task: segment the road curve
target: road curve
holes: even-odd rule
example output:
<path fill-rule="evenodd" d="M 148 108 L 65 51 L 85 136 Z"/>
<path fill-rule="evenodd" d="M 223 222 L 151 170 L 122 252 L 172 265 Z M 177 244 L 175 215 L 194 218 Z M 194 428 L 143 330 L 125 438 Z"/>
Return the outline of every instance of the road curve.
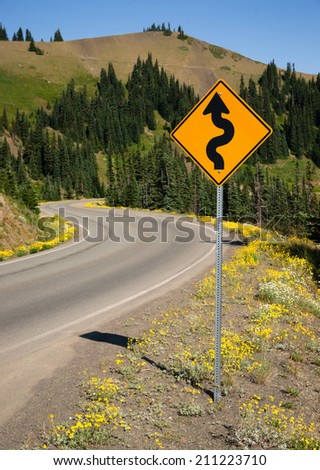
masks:
<path fill-rule="evenodd" d="M 36 382 L 50 374 L 58 366 L 69 359 L 72 353 L 66 345 L 89 328 L 94 329 L 100 324 L 117 317 L 130 309 L 157 297 L 181 284 L 214 264 L 215 254 L 214 232 L 207 230 L 204 237 L 203 227 L 193 221 L 162 214 L 134 211 L 85 208 L 84 202 L 69 201 L 58 203 L 47 203 L 42 208 L 43 213 L 50 215 L 58 212 L 79 225 L 78 241 L 64 244 L 55 249 L 0 263 L 0 397 L 1 406 L 0 419 L 1 425 L 26 402 Z"/>

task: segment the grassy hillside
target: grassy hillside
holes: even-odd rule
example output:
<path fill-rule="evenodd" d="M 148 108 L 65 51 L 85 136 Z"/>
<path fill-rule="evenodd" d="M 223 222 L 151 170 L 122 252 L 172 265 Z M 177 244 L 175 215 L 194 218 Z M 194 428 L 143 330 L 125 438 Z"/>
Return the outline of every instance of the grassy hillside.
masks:
<path fill-rule="evenodd" d="M 17 204 L 0 194 L 0 250 L 11 250 L 20 245 L 29 244 L 36 239 L 37 233 L 35 220 L 32 220 L 31 215 L 28 211 L 24 210 Z"/>
<path fill-rule="evenodd" d="M 239 54 L 193 38 L 179 39 L 175 33 L 168 37 L 159 32 L 140 33 L 63 42 L 37 43 L 44 55 L 38 55 L 28 51 L 29 44 L 24 42 L 0 41 L 0 110 L 5 105 L 10 122 L 17 109 L 29 112 L 55 99 L 73 78 L 76 88 L 86 84 L 90 96 L 96 91 L 96 83 L 99 79 L 101 68 L 107 68 L 111 61 L 117 75 L 125 83 L 139 55 L 143 61 L 151 51 L 154 60 L 182 82 L 193 86 L 200 96 L 219 78 L 223 78 L 235 88 L 239 88 L 240 80 L 243 75 L 247 83 L 250 78 L 259 79 L 265 69 L 266 65 L 249 59 Z M 262 156 L 263 161 L 278 161 L 277 165 L 272 166 L 271 175 L 285 175 L 291 186 L 295 180 L 295 159 L 279 160 L 284 154 L 282 147 L 278 153 L 274 150 L 280 147 L 279 141 L 274 139 Z M 163 124 L 157 122 L 155 132 L 146 128 L 140 145 L 144 150 L 153 144 L 153 136 L 162 133 Z M 103 150 L 104 141 L 96 158 L 98 164 L 100 181 L 106 185 L 106 156 Z M 299 142 L 287 142 L 293 153 L 302 154 L 307 151 L 301 138 Z M 314 173 L 315 192 L 319 192 L 319 170 Z M 302 176 L 305 172 L 306 160 L 302 158 L 299 170 Z M 35 181 L 39 178 L 38 171 L 33 171 L 32 176 Z M 277 99 L 273 96 L 273 107 L 278 106 Z M 278 71 L 274 63 L 274 73 L 277 81 Z M 34 149 L 35 142 L 30 141 L 28 145 Z M 291 129 L 291 135 L 298 134 L 296 129 Z M 146 93 L 142 99 L 144 103 L 148 102 Z M 45 194 L 45 198 L 59 197 Z M 144 126 L 155 127 L 145 122 Z M 75 123 L 75 115 L 70 120 Z M 310 135 L 314 131 L 308 128 Z M 299 94 L 308 86 L 306 84 Z M 283 114 L 278 119 L 284 119 Z M 143 130 L 142 125 L 139 132 Z"/>
<path fill-rule="evenodd" d="M 61 92 L 69 81 L 74 78 L 77 84 L 81 86 L 85 84 L 93 86 L 94 80 L 92 76 L 87 73 L 80 60 L 72 59 L 68 53 L 54 46 L 60 43 L 43 43 L 40 48 L 44 50 L 45 55 L 39 56 L 28 51 L 28 43 L 22 42 L 0 42 L 0 109 L 5 107 L 9 117 L 13 115 L 18 107 L 22 111 L 29 112 L 37 108 L 42 105 L 46 105 L 47 101 L 52 102 Z"/>
<path fill-rule="evenodd" d="M 276 163 L 263 165 L 267 169 L 270 176 L 274 176 L 282 178 L 292 188 L 295 183 L 296 179 L 296 170 L 297 158 L 292 155 L 290 157 L 283 159 L 279 159 Z M 312 182 L 314 186 L 314 191 L 320 195 L 320 168 L 316 167 L 313 163 L 311 163 L 312 169 Z M 298 158 L 299 176 L 306 174 L 307 165 L 311 162 L 305 157 Z"/>
<path fill-rule="evenodd" d="M 50 249 L 73 238 L 75 230 L 72 224 L 63 219 L 56 216 L 49 219 L 46 217 L 46 223 L 44 227 L 38 217 L 19 202 L 0 194 L 0 262 L 8 260 L 14 257 L 20 257 L 31 254 Z"/>
<path fill-rule="evenodd" d="M 238 89 L 242 73 L 247 80 L 249 77 L 258 78 L 264 69 L 265 64 L 251 60 L 232 51 L 215 46 L 194 38 L 179 40 L 175 33 L 168 37 L 159 32 L 145 32 L 133 34 L 60 42 L 42 42 L 36 44 L 45 53 L 41 56 L 28 51 L 29 43 L 25 42 L 0 41 L 0 110 L 5 106 L 9 115 L 15 112 L 16 108 L 27 111 L 53 100 L 61 91 L 67 82 L 74 78 L 77 85 L 87 84 L 89 90 L 93 90 L 93 85 L 102 67 L 106 67 L 111 61 L 119 78 L 126 81 L 138 56 L 145 59 L 150 51 L 154 60 L 158 59 L 160 66 L 164 66 L 167 72 L 189 85 L 193 85 L 197 93 L 203 95 L 218 78 L 222 78 Z"/>

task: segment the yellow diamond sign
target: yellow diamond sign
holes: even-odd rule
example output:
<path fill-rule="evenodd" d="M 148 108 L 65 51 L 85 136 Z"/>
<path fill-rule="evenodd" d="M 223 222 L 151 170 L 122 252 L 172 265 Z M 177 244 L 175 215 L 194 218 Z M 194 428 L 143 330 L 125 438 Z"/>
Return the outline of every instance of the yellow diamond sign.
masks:
<path fill-rule="evenodd" d="M 214 183 L 219 186 L 223 184 L 272 133 L 271 127 L 227 84 L 223 80 L 219 80 L 196 105 L 171 133 L 172 138 L 193 160 Z"/>

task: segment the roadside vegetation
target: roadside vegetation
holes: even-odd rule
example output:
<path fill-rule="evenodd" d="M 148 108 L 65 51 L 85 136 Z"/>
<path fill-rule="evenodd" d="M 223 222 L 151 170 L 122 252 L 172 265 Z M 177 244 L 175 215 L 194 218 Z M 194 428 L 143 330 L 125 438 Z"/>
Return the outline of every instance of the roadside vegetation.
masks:
<path fill-rule="evenodd" d="M 9 198 L 0 195 L 0 262 L 8 260 L 15 257 L 20 257 L 31 254 L 50 249 L 62 243 L 72 239 L 75 231 L 75 227 L 67 221 L 57 216 L 40 218 L 35 214 L 17 201 L 10 200 Z"/>
<path fill-rule="evenodd" d="M 306 253 L 307 248 L 320 251 L 312 242 L 295 238 L 262 241 L 260 236 L 251 234 L 252 242 L 236 250 L 231 260 L 223 264 L 222 400 L 217 403 L 213 401 L 214 334 L 215 272 L 210 272 L 197 286 L 191 296 L 184 292 L 184 301 L 179 301 L 179 307 L 144 316 L 144 327 L 134 336 L 128 335 L 127 348 L 119 347 L 114 358 L 108 357 L 92 371 L 85 370 L 82 381 L 83 399 L 75 414 L 64 422 L 57 421 L 54 408 L 38 445 L 43 448 L 80 449 L 88 448 L 187 449 L 243 448 L 264 449 L 320 449 L 320 419 L 318 401 L 320 385 L 320 297 L 312 266 L 305 258 L 290 254 L 301 246 L 300 253 Z M 126 330 L 136 332 L 137 319 L 131 317 Z"/>

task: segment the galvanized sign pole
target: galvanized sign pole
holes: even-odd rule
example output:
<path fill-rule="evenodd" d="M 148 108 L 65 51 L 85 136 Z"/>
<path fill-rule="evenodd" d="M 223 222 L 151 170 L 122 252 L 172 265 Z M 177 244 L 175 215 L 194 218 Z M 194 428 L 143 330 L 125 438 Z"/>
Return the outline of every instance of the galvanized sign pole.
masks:
<path fill-rule="evenodd" d="M 217 187 L 217 204 L 216 227 L 216 296 L 215 319 L 215 352 L 214 375 L 214 401 L 219 401 L 221 397 L 221 334 L 222 312 L 222 262 L 223 248 L 222 237 L 223 231 L 222 227 L 223 217 L 223 185 Z"/>

